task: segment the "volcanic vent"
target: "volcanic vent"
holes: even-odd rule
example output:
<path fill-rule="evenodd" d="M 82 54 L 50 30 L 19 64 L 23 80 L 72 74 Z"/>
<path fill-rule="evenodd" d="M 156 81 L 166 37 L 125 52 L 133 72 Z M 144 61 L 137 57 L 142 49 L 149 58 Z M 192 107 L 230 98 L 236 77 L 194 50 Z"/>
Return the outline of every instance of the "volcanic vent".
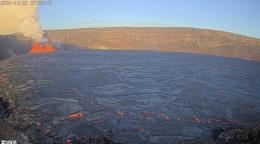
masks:
<path fill-rule="evenodd" d="M 32 43 L 32 47 L 31 48 L 30 53 L 50 53 L 55 51 L 55 49 L 52 45 L 50 41 L 51 40 L 43 40 L 39 42 L 36 41 Z"/>

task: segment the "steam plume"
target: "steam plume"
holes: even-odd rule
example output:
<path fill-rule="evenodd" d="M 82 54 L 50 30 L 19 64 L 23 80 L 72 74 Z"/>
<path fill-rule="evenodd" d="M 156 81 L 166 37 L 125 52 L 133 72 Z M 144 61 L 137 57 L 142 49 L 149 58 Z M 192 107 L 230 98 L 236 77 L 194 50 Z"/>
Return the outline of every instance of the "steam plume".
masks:
<path fill-rule="evenodd" d="M 0 35 L 8 35 L 18 33 L 20 33 L 27 37 L 29 37 L 36 40 L 40 40 L 43 36 L 43 33 L 41 29 L 40 25 L 38 21 L 37 10 L 37 5 L 31 5 L 29 0 L 27 1 L 28 3 L 24 5 L 14 5 L 15 1 L 21 2 L 25 0 L 12 0 L 11 0 L 12 4 L 13 5 L 0 5 Z"/>

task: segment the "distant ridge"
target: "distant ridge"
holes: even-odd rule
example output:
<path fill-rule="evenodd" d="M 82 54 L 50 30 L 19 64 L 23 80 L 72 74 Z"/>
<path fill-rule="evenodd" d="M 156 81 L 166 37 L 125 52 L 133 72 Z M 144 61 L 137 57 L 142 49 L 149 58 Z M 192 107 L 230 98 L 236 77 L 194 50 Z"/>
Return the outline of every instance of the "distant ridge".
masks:
<path fill-rule="evenodd" d="M 47 31 L 48 35 L 51 39 L 58 40 L 62 42 L 84 48 L 102 49 L 131 50 L 150 50 L 170 52 L 183 52 L 205 54 L 220 56 L 230 57 L 254 60 L 260 61 L 260 40 L 258 39 L 227 32 L 205 29 L 190 28 L 174 27 L 113 27 L 111 28 L 89 28 L 73 29 L 55 30 L 51 30 Z"/>

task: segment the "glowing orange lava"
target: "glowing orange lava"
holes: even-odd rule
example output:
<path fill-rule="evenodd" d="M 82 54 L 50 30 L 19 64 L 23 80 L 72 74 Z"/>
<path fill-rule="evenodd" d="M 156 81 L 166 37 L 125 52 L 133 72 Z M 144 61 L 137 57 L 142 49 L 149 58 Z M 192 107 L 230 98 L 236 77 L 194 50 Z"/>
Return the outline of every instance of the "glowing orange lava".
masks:
<path fill-rule="evenodd" d="M 81 113 L 71 113 L 73 114 L 69 114 L 68 117 L 69 118 L 76 119 L 81 117 L 85 114 Z"/>
<path fill-rule="evenodd" d="M 55 50 L 55 49 L 51 44 L 50 42 L 47 42 L 43 44 L 36 42 L 35 41 L 32 45 L 32 47 L 30 51 L 30 53 L 48 53 L 56 51 Z"/>

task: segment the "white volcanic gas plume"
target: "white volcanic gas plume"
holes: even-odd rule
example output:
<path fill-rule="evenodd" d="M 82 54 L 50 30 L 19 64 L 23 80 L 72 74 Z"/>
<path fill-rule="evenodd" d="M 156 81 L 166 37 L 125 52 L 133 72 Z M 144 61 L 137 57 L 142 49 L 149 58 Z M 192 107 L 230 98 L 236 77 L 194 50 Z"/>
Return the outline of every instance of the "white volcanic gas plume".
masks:
<path fill-rule="evenodd" d="M 37 10 L 37 5 L 35 5 L 31 4 L 29 0 L 27 1 L 27 5 L 25 2 L 22 6 L 22 2 L 24 2 L 24 0 L 7 0 L 12 3 L 7 4 L 1 3 L 0 8 L 0 35 L 7 35 L 19 33 L 23 34 L 24 36 L 29 37 L 35 40 L 40 40 L 43 36 L 43 32 L 38 21 Z"/>

